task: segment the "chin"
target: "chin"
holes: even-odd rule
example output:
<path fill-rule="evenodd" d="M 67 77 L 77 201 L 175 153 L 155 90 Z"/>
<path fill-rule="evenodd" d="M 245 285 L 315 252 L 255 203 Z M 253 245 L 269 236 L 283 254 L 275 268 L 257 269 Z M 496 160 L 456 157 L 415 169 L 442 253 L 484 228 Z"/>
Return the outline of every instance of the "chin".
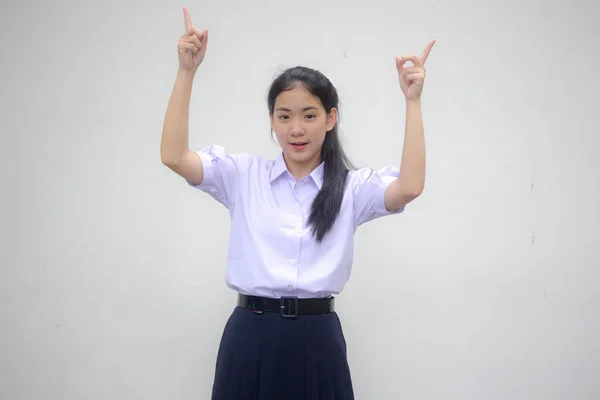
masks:
<path fill-rule="evenodd" d="M 302 152 L 297 152 L 293 150 L 286 152 L 286 155 L 289 159 L 299 163 L 307 162 L 314 159 L 315 158 L 315 154 L 304 151 Z"/>

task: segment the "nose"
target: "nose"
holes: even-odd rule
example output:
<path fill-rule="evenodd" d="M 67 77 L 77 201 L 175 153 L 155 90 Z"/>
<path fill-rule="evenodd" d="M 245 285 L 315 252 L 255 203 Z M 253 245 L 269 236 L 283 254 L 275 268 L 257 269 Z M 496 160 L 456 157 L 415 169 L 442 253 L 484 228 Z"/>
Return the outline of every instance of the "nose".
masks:
<path fill-rule="evenodd" d="M 304 135 L 305 131 L 303 127 L 300 122 L 301 121 L 296 120 L 291 124 L 290 133 L 291 135 L 295 137 L 301 136 Z"/>

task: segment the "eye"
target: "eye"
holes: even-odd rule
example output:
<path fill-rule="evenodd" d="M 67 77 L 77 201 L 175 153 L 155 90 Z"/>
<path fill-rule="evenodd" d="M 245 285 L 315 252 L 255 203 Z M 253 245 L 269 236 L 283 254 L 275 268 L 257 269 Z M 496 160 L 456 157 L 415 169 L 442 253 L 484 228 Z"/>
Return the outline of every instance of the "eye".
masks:
<path fill-rule="evenodd" d="M 280 115 L 278 118 L 282 120 L 290 118 L 286 115 Z"/>
<path fill-rule="evenodd" d="M 312 119 L 316 118 L 316 115 L 312 114 L 308 114 L 310 115 L 306 115 L 307 120 L 308 119 Z"/>

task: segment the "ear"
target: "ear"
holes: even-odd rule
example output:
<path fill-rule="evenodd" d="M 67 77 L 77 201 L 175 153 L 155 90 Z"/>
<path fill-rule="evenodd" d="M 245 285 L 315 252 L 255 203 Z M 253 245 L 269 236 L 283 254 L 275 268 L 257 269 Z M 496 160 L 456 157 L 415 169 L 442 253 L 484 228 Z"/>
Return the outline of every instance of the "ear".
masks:
<path fill-rule="evenodd" d="M 333 107 L 330 112 L 327 116 L 327 123 L 326 128 L 327 132 L 331 131 L 335 126 L 337 122 L 338 116 L 338 110 L 334 107 Z"/>

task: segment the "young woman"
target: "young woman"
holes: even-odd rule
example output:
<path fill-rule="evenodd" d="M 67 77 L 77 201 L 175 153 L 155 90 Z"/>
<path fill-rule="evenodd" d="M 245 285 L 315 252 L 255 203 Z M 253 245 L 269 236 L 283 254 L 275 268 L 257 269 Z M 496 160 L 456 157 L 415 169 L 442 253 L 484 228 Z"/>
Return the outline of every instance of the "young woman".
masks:
<path fill-rule="evenodd" d="M 382 216 L 399 213 L 423 191 L 425 175 L 425 151 L 420 99 L 425 75 L 424 63 L 434 43 L 430 42 L 421 56 L 396 57 L 396 64 L 401 88 L 406 98 L 406 130 L 400 170 L 389 166 L 377 171 L 369 169 L 352 169 L 340 144 L 338 133 L 338 95 L 332 84 L 321 72 L 299 66 L 285 71 L 271 84 L 267 101 L 272 128 L 282 149 L 281 155 L 276 160 L 266 160 L 256 155 L 228 153 L 220 146 L 208 146 L 198 153 L 188 148 L 189 103 L 194 76 L 205 55 L 209 31 L 193 27 L 188 11 L 184 9 L 185 31 L 178 44 L 180 66 L 165 118 L 161 146 L 161 161 L 193 186 L 209 194 L 230 211 L 231 231 L 226 284 L 239 293 L 238 302 L 225 327 L 218 353 L 212 399 L 216 400 L 231 399 L 289 400 L 300 399 L 354 399 L 352 384 L 346 354 L 346 345 L 338 317 L 334 310 L 334 295 L 339 294 L 351 274 L 354 232 L 361 224 Z"/>

